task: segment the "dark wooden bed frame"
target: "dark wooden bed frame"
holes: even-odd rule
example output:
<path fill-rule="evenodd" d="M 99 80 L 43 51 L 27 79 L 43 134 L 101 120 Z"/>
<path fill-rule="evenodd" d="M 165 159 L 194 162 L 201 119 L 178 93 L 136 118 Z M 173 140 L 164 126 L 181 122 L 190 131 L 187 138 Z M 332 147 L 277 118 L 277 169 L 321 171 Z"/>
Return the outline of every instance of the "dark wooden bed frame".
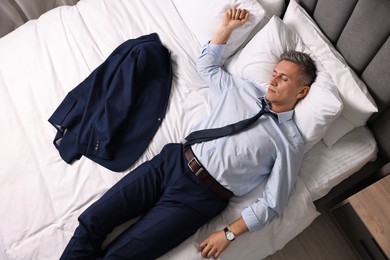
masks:
<path fill-rule="evenodd" d="M 368 163 L 361 169 L 335 187 L 325 196 L 315 202 L 318 209 L 326 209 L 331 207 L 390 173 L 390 57 L 390 0 L 296 0 L 317 23 L 322 31 L 346 60 L 351 67 L 367 86 L 377 105 L 379 112 L 372 115 L 367 124 L 373 133 L 377 142 L 379 151 L 376 160 Z M 287 7 L 290 0 L 286 0 Z"/>

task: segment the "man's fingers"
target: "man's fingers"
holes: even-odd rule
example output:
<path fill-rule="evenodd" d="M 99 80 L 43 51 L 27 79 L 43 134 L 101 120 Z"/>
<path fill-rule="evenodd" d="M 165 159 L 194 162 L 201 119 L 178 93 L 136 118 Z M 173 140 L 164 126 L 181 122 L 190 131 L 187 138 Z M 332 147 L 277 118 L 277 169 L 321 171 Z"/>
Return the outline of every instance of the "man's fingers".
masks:
<path fill-rule="evenodd" d="M 232 18 L 233 10 L 232 8 L 229 8 L 226 13 L 227 13 L 228 17 L 231 19 Z"/>
<path fill-rule="evenodd" d="M 212 251 L 212 247 L 206 245 L 206 246 L 203 247 L 201 251 L 201 255 L 205 258 L 210 258 L 210 255 Z"/>
<path fill-rule="evenodd" d="M 207 259 L 214 257 L 217 250 L 213 248 L 211 248 L 209 252 L 207 254 Z"/>
<path fill-rule="evenodd" d="M 244 16 L 245 17 L 241 19 L 247 21 L 249 17 L 249 13 L 250 12 L 246 11 Z"/>
<path fill-rule="evenodd" d="M 239 20 L 240 20 L 241 10 L 242 9 L 236 9 L 236 10 L 235 14 L 234 19 Z"/>
<path fill-rule="evenodd" d="M 207 242 L 206 241 L 202 241 L 199 246 L 199 250 L 201 253 L 206 246 L 207 246 Z"/>
<path fill-rule="evenodd" d="M 245 9 L 233 8 L 229 8 L 226 12 L 227 16 L 228 14 L 229 19 L 234 20 L 243 20 L 248 18 L 249 12 Z"/>
<path fill-rule="evenodd" d="M 247 18 L 249 14 L 249 12 L 245 9 L 241 10 L 241 11 L 239 15 L 239 20 L 243 20 L 247 19 Z"/>

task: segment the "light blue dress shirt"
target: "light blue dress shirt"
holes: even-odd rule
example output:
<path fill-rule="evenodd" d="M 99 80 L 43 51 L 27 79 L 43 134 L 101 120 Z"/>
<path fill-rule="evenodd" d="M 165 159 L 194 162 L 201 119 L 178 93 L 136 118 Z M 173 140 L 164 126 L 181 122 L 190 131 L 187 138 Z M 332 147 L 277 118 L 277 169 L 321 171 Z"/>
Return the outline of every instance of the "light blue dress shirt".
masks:
<path fill-rule="evenodd" d="M 242 216 L 249 230 L 253 231 L 259 229 L 267 222 L 276 217 L 280 216 L 294 186 L 301 166 L 304 148 L 304 141 L 293 119 L 293 110 L 278 114 L 278 119 L 268 114 L 264 115 L 246 130 L 233 135 L 193 145 L 192 149 L 199 160 L 212 176 L 225 187 L 230 190 L 237 196 L 242 196 L 256 187 L 263 181 L 267 181 L 265 188 L 256 201 L 246 207 L 242 212 Z M 226 45 L 205 44 L 197 61 L 198 73 L 213 91 L 220 97 L 212 112 L 207 118 L 196 125 L 193 130 L 221 127 L 253 116 L 261 109 L 261 103 L 259 97 L 264 96 L 266 90 L 243 78 L 229 74 L 221 68 L 221 57 Z"/>

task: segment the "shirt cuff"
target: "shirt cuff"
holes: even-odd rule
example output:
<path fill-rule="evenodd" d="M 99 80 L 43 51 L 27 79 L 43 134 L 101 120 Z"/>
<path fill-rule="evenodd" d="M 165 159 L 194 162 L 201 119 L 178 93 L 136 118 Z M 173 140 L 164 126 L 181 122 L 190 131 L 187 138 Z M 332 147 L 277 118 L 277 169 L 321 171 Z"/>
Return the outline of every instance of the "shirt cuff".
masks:
<path fill-rule="evenodd" d="M 250 206 L 249 206 L 245 208 L 244 209 L 241 214 L 242 217 L 245 223 L 248 228 L 249 232 L 252 232 L 257 230 L 260 229 L 261 225 L 261 224 L 258 218 Z"/>
<path fill-rule="evenodd" d="M 206 45 L 207 49 L 213 53 L 216 57 L 221 57 L 224 52 L 225 48 L 226 48 L 226 44 L 213 44 L 209 43 L 207 44 Z"/>

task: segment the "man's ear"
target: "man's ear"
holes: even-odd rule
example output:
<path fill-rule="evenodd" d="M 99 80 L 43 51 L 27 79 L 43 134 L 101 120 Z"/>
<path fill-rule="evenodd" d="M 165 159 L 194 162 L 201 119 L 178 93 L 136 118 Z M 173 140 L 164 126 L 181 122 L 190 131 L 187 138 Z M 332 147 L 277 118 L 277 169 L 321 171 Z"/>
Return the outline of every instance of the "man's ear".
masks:
<path fill-rule="evenodd" d="M 301 99 L 305 97 L 308 94 L 310 90 L 310 86 L 305 86 L 301 87 L 301 88 L 297 94 L 297 99 Z"/>

